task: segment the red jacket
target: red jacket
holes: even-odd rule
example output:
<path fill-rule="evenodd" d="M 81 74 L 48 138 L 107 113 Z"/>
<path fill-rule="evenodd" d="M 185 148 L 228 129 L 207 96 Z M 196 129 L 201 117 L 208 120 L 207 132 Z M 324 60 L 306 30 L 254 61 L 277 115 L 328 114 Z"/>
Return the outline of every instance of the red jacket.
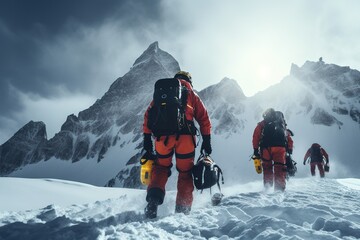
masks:
<path fill-rule="evenodd" d="M 256 127 L 253 134 L 253 139 L 252 141 L 254 150 L 259 148 L 260 141 L 262 136 L 262 131 L 265 125 L 265 121 L 264 120 L 260 122 L 259 122 Z M 292 150 L 293 150 L 293 141 L 292 139 L 289 131 L 287 131 L 287 149 Z"/>
<path fill-rule="evenodd" d="M 211 123 L 209 118 L 208 113 L 203 103 L 199 97 L 193 90 L 189 82 L 185 81 L 186 80 L 179 79 L 181 83 L 181 85 L 186 87 L 188 90 L 187 105 L 185 109 L 185 115 L 187 120 L 192 121 L 195 119 L 198 123 L 200 127 L 200 131 L 202 135 L 210 135 L 211 131 Z M 149 106 L 146 112 L 145 113 L 143 127 L 143 132 L 148 134 L 152 132 L 151 131 L 147 126 L 149 109 L 153 106 L 153 101 L 152 101 Z"/>

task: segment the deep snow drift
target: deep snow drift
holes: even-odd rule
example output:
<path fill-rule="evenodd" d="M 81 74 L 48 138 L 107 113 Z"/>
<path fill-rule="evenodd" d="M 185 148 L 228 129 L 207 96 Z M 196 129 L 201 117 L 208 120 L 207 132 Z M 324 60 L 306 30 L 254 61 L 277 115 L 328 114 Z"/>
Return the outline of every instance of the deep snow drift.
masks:
<path fill-rule="evenodd" d="M 202 193 L 196 192 L 193 209 L 190 215 L 174 214 L 175 191 L 168 191 L 163 205 L 159 207 L 159 217 L 154 220 L 143 220 L 143 209 L 145 205 L 145 190 L 94 187 L 90 185 L 67 181 L 50 179 L 34 179 L 0 178 L 0 239 L 356 239 L 360 238 L 360 179 L 323 179 L 315 178 L 294 178 L 289 180 L 285 194 L 271 191 L 267 192 L 263 190 L 261 180 L 252 183 L 227 186 L 222 190 L 225 196 L 220 206 L 213 207 L 210 203 L 210 196 L 208 190 Z"/>

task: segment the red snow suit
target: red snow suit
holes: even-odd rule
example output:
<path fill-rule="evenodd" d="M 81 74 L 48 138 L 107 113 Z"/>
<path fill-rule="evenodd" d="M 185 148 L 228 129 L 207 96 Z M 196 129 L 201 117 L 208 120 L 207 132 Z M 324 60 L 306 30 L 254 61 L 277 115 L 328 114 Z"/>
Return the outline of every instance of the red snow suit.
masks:
<path fill-rule="evenodd" d="M 192 193 L 194 188 L 191 170 L 194 164 L 195 151 L 194 140 L 196 141 L 195 136 L 191 135 L 180 135 L 177 140 L 175 134 L 168 137 L 164 136 L 155 139 L 155 148 L 158 159 L 153 168 L 152 173 L 151 181 L 148 187 L 147 202 L 152 198 L 157 199 L 159 204 L 162 204 L 165 194 L 165 186 L 171 173 L 172 162 L 172 158 L 175 152 L 176 162 L 176 168 L 179 172 L 177 184 L 177 191 L 176 205 L 187 207 L 191 207 L 193 199 Z M 203 103 L 197 94 L 192 89 L 191 85 L 187 81 L 180 79 L 181 84 L 188 89 L 187 104 L 185 111 L 186 120 L 191 121 L 196 120 L 200 127 L 200 131 L 202 135 L 210 135 L 211 131 L 211 123 L 206 109 Z M 152 101 L 145 114 L 143 128 L 143 133 L 151 133 L 151 130 L 147 126 L 149 110 L 153 104 Z M 164 142 L 167 137 L 167 143 Z"/>
<path fill-rule="evenodd" d="M 271 144 L 268 147 L 260 148 L 260 152 L 262 161 L 264 186 L 274 186 L 275 190 L 279 190 L 284 191 L 286 186 L 286 149 L 292 151 L 293 147 L 293 141 L 288 131 L 287 133 L 287 144 L 285 143 L 280 146 L 277 144 L 273 146 Z M 256 127 L 253 134 L 253 141 L 252 141 L 254 149 L 258 149 L 260 145 L 263 129 L 265 125 L 265 120 L 259 122 Z"/>

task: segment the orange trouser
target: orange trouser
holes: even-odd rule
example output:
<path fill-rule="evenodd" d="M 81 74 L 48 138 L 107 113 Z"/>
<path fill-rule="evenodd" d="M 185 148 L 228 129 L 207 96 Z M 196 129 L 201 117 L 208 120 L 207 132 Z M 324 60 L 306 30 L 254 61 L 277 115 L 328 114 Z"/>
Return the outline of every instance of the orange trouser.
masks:
<path fill-rule="evenodd" d="M 190 135 L 180 135 L 176 141 L 176 135 L 173 135 L 168 137 L 166 144 L 165 143 L 165 135 L 155 142 L 155 148 L 158 158 L 153 168 L 152 173 L 151 181 L 148 187 L 148 195 L 157 191 L 152 191 L 152 189 L 157 189 L 163 191 L 162 199 L 165 195 L 165 187 L 170 173 L 170 169 L 172 166 L 172 159 L 174 152 L 176 159 L 176 168 L 179 172 L 177 184 L 177 192 L 176 205 L 185 206 L 192 206 L 193 197 L 192 193 L 194 189 L 191 170 L 194 164 L 195 150 L 194 142 L 193 140 L 194 136 Z M 161 198 L 160 205 L 163 201 Z"/>
<path fill-rule="evenodd" d="M 272 186 L 275 181 L 274 190 L 285 190 L 286 184 L 286 156 L 285 158 L 286 151 L 285 147 L 268 147 L 263 149 L 262 148 L 261 156 L 262 160 L 263 172 L 263 177 L 264 185 L 267 186 L 267 185 Z"/>
<path fill-rule="evenodd" d="M 320 175 L 320 177 L 324 177 L 325 176 L 324 167 L 322 162 L 311 162 L 310 165 L 311 175 L 314 176 L 315 176 L 315 168 L 317 165 Z"/>

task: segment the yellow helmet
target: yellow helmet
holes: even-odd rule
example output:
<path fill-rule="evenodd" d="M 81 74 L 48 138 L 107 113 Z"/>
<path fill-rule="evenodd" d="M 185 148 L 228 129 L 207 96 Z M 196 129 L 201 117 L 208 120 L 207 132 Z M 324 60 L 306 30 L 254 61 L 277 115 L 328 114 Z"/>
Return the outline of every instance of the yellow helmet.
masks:
<path fill-rule="evenodd" d="M 189 82 L 192 83 L 192 78 L 190 73 L 185 71 L 179 71 L 179 72 L 175 74 L 174 78 L 180 78 Z"/>

